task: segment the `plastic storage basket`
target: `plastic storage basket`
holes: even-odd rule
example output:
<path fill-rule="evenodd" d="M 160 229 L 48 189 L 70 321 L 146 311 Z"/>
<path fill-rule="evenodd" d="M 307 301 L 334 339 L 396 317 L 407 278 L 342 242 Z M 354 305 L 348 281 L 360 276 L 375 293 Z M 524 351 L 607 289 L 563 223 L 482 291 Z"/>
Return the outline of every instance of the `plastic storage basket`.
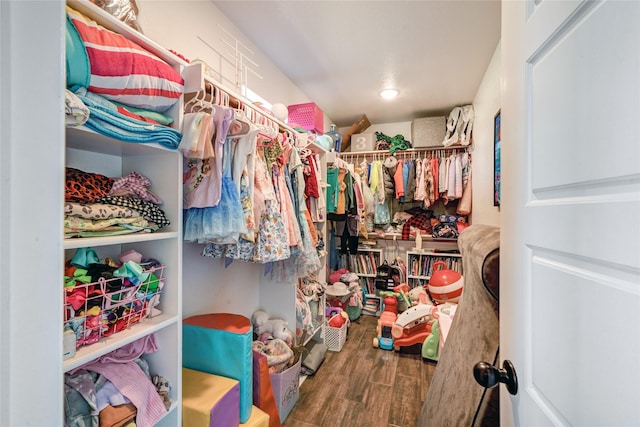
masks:
<path fill-rule="evenodd" d="M 345 323 L 339 328 L 328 326 L 326 327 L 325 338 L 325 345 L 327 346 L 328 350 L 338 352 L 340 352 L 346 341 L 348 328 L 347 323 Z"/>
<path fill-rule="evenodd" d="M 314 103 L 306 103 L 302 104 L 288 105 L 288 122 L 292 125 L 298 125 L 307 130 L 322 134 L 324 133 L 324 112 Z"/>
<path fill-rule="evenodd" d="M 123 277 L 108 279 L 101 277 L 96 282 L 84 283 L 76 277 L 73 285 L 67 284 L 64 288 L 64 329 L 73 331 L 76 339 L 76 348 L 95 343 L 104 338 L 125 330 L 146 318 L 151 317 L 153 308 L 159 304 L 161 291 L 164 285 L 164 265 L 144 269 L 141 276 L 142 280 L 132 282 L 129 278 Z"/>

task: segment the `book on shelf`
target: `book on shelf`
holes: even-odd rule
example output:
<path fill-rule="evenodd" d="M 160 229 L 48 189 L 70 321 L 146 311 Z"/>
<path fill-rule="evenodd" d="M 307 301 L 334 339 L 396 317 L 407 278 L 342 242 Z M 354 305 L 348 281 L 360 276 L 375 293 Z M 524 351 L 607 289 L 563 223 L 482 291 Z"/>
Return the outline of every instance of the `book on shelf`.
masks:
<path fill-rule="evenodd" d="M 377 274 L 377 265 L 379 264 L 379 260 L 376 260 L 375 254 L 373 252 L 369 252 L 369 259 L 372 266 L 372 274 Z"/>

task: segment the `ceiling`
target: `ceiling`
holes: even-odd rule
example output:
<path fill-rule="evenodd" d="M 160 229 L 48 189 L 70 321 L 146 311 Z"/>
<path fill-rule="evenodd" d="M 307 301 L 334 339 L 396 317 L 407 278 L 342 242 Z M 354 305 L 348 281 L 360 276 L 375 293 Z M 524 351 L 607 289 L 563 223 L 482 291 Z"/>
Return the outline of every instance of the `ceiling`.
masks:
<path fill-rule="evenodd" d="M 500 0 L 399 1 L 215 1 L 211 1 L 287 76 L 340 127 L 351 125 L 364 113 L 372 123 L 389 123 L 447 114 L 456 105 L 471 104 L 500 38 Z M 396 99 L 387 102 L 378 96 L 380 90 L 394 86 L 400 93 Z"/>

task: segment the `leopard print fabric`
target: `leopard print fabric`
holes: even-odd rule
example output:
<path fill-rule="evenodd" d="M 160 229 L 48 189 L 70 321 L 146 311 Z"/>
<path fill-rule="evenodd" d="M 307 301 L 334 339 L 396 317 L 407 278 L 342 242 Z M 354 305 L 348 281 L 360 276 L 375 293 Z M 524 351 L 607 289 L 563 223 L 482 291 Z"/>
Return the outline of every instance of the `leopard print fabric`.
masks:
<path fill-rule="evenodd" d="M 100 219 L 123 218 L 129 218 L 142 216 L 138 212 L 131 208 L 113 205 L 97 203 L 91 204 L 83 204 L 71 202 L 66 202 L 64 208 L 64 214 L 76 216 L 86 219 Z"/>
<path fill-rule="evenodd" d="M 65 193 L 65 201 L 69 202 L 88 203 L 93 203 L 103 197 L 107 196 L 113 185 L 114 180 L 101 174 L 85 172 L 74 168 L 66 168 Z"/>

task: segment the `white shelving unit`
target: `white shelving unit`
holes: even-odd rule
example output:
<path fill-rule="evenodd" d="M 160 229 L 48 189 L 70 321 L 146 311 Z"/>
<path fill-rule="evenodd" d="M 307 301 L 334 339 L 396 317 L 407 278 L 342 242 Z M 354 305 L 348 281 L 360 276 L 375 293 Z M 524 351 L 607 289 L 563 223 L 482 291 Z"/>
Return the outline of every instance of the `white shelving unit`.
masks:
<path fill-rule="evenodd" d="M 321 266 L 317 273 L 318 282 L 327 282 L 327 269 L 326 267 L 328 254 L 327 250 L 328 238 L 327 232 L 326 213 L 325 218 L 319 218 L 314 222 L 319 238 L 321 237 L 325 243 L 324 254 L 320 255 Z M 325 313 L 324 309 L 326 302 L 325 297 L 323 294 L 318 302 L 317 326 L 314 332 L 303 341 L 301 345 L 307 345 L 313 338 L 317 341 L 323 341 L 325 334 Z M 326 183 L 327 157 L 328 152 L 321 146 L 311 142 L 309 147 L 318 153 L 318 157 L 321 176 L 321 182 Z M 324 188 L 318 188 L 320 197 L 324 199 L 326 192 Z"/>
<path fill-rule="evenodd" d="M 113 139 L 81 127 L 66 129 L 64 165 L 92 173 L 97 173 L 112 177 L 121 177 L 135 171 L 151 180 L 150 189 L 163 200 L 161 208 L 172 223 L 154 233 L 139 233 L 108 237 L 63 239 L 64 261 L 71 259 L 78 248 L 93 248 L 101 258 L 110 257 L 117 260 L 120 254 L 129 250 L 136 250 L 145 258 L 154 258 L 164 265 L 164 285 L 157 308 L 160 314 L 144 319 L 125 330 L 78 349 L 74 357 L 63 361 L 59 354 L 64 373 L 145 336 L 156 334 L 159 350 L 143 357 L 149 364 L 151 373 L 165 377 L 171 385 L 170 397 L 172 404 L 168 412 L 156 425 L 177 426 L 181 421 L 181 382 L 182 350 L 181 331 L 182 309 L 182 155 L 177 151 L 168 149 L 156 144 L 135 144 Z M 104 27 L 123 35 L 142 46 L 171 65 L 174 69 L 182 74 L 188 90 L 192 76 L 197 76 L 202 67 L 189 67 L 180 59 L 88 1 L 67 0 L 67 4 L 97 22 Z M 181 100 L 166 113 L 174 119 L 173 128 L 181 129 L 183 100 Z"/>
<path fill-rule="evenodd" d="M 326 297 L 324 294 L 320 296 L 318 303 L 318 312 L 315 319 L 316 327 L 312 334 L 308 335 L 300 344 L 305 347 L 313 340 L 319 342 L 324 342 L 326 330 L 325 308 L 326 304 Z M 321 266 L 317 273 L 317 277 L 318 281 L 326 283 L 327 279 L 328 239 L 326 217 L 326 213 L 324 218 L 319 218 L 314 223 L 319 237 L 322 237 L 325 244 L 324 253 L 320 258 Z M 326 183 L 326 175 L 328 159 L 330 153 L 321 146 L 313 142 L 308 145 L 319 154 L 318 156 L 322 182 Z M 326 198 L 326 192 L 324 188 L 319 188 L 320 197 Z M 299 385 L 302 385 L 307 376 L 300 374 Z"/>
<path fill-rule="evenodd" d="M 361 286 L 365 291 L 362 314 L 371 315 L 378 315 L 380 308 L 380 298 L 377 294 L 374 283 L 377 272 L 377 268 L 382 262 L 384 258 L 382 249 L 365 247 L 359 246 L 357 254 L 347 254 L 343 255 L 346 268 L 358 275 L 360 279 Z M 376 307 L 375 311 L 372 310 L 373 306 Z"/>
<path fill-rule="evenodd" d="M 454 253 L 438 252 L 426 250 L 418 251 L 414 249 L 406 252 L 407 280 L 410 287 L 427 285 L 432 272 L 433 264 L 437 261 L 444 261 L 449 269 L 462 273 L 462 259 L 460 253 Z"/>

